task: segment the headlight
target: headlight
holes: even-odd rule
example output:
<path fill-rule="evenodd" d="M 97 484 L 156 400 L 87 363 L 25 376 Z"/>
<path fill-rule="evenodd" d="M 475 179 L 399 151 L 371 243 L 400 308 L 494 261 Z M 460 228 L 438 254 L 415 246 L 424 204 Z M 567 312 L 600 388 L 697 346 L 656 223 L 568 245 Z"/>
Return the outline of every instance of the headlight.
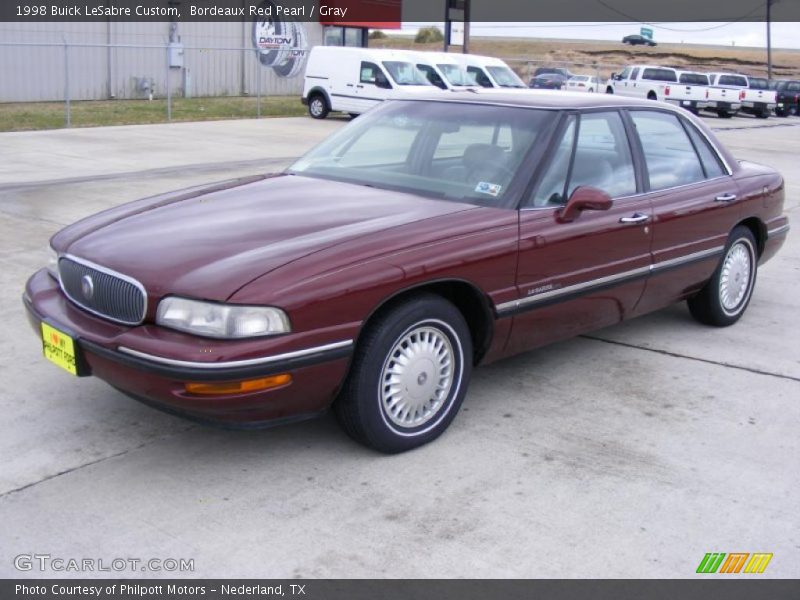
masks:
<path fill-rule="evenodd" d="M 47 268 L 48 272 L 53 278 L 57 280 L 59 279 L 58 266 L 58 255 L 56 251 L 50 246 L 48 246 L 48 257 Z"/>
<path fill-rule="evenodd" d="M 291 327 L 287 316 L 282 310 L 272 307 L 231 305 L 200 301 L 173 296 L 169 296 L 161 300 L 157 308 L 156 323 L 162 326 L 202 336 L 225 339 L 264 336 L 291 332 Z"/>

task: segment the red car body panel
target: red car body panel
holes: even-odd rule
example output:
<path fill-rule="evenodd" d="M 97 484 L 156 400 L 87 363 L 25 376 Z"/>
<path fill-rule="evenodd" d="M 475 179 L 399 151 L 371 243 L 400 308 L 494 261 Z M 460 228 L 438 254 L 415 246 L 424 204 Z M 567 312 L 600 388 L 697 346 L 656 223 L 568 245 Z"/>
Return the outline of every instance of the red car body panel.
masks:
<path fill-rule="evenodd" d="M 570 224 L 559 220 L 559 207 L 535 209 L 496 208 L 425 198 L 405 193 L 294 175 L 253 178 L 159 196 L 107 211 L 81 221 L 54 236 L 52 245 L 61 255 L 73 255 L 137 279 L 147 289 L 148 309 L 142 325 L 120 325 L 90 314 L 71 303 L 45 269 L 33 275 L 26 286 L 25 302 L 35 329 L 43 319 L 77 339 L 90 372 L 131 395 L 172 411 L 231 424 L 258 424 L 314 415 L 330 405 L 347 375 L 352 350 L 370 317 L 397 298 L 420 289 L 446 290 L 453 302 L 469 302 L 476 307 L 467 322 L 476 329 L 477 362 L 488 362 L 661 308 L 696 293 L 712 275 L 732 227 L 744 222 L 758 235 L 760 261 L 768 260 L 782 244 L 789 224 L 782 212 L 784 189 L 782 177 L 769 168 L 735 161 L 700 121 L 693 120 L 719 151 L 732 174 L 704 182 L 617 199 L 607 211 L 586 210 Z M 155 308 L 165 293 L 230 303 L 277 306 L 290 315 L 291 334 L 239 340 L 210 340 L 155 325 Z M 238 380 L 275 372 L 291 372 L 293 383 L 277 389 L 237 395 L 201 397 L 186 393 L 183 383 L 199 380 Z M 548 102 L 574 111 L 576 101 L 548 98 Z M 621 225 L 620 218 L 646 214 L 645 221 Z M 736 195 L 735 202 L 718 201 L 725 194 Z M 581 98 L 579 102 L 600 104 L 602 99 Z M 613 99 L 621 108 L 637 102 Z"/>

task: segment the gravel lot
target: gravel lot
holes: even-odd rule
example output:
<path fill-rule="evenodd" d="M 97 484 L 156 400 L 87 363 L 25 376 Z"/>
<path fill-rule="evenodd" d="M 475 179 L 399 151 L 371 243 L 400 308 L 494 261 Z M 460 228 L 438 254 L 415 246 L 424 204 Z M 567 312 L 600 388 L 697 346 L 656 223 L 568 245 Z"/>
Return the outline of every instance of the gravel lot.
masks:
<path fill-rule="evenodd" d="M 44 361 L 19 299 L 27 276 L 45 263 L 47 239 L 60 227 L 103 208 L 157 192 L 278 168 L 345 122 L 341 120 L 273 119 L 0 134 L 0 315 L 3 319 L 0 467 L 0 577 L 81 575 L 76 573 L 16 572 L 13 561 L 18 554 L 42 553 L 64 558 L 194 558 L 194 573 L 124 572 L 123 576 L 360 577 L 691 577 L 705 552 L 774 552 L 766 577 L 800 577 L 800 468 L 800 349 L 800 170 L 800 119 L 706 119 L 738 157 L 770 164 L 783 172 L 794 227 L 782 252 L 762 269 L 748 313 L 735 327 L 719 330 L 696 325 L 683 305 L 477 370 L 462 411 L 447 434 L 429 447 L 387 458 L 360 447 L 340 432 L 332 417 L 261 432 L 233 432 L 204 427 L 144 407 L 93 378 L 77 380 Z"/>

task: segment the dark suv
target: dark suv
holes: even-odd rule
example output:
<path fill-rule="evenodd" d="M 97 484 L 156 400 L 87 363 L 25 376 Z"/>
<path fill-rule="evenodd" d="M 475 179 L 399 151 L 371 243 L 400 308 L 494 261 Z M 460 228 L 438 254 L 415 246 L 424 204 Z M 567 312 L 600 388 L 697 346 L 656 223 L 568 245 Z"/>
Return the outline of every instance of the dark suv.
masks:
<path fill-rule="evenodd" d="M 645 45 L 653 47 L 657 45 L 657 43 L 651 39 L 637 34 L 625 36 L 622 40 L 622 44 L 639 45 Z"/>
<path fill-rule="evenodd" d="M 776 90 L 776 105 L 775 112 L 777 116 L 783 117 L 792 116 L 800 114 L 800 81 L 796 80 L 779 80 L 770 82 L 770 89 Z"/>

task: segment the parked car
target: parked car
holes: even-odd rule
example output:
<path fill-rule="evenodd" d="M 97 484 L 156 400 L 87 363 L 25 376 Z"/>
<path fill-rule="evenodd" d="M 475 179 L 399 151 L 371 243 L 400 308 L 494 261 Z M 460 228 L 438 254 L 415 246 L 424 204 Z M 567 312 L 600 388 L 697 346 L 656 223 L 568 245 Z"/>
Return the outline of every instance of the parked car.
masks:
<path fill-rule="evenodd" d="M 265 425 L 312 417 L 332 407 L 345 430 L 356 439 L 383 452 L 400 452 L 433 440 L 449 426 L 465 397 L 473 367 L 687 300 L 695 319 L 715 326 L 733 325 L 744 313 L 752 296 L 758 267 L 776 254 L 790 228 L 783 210 L 785 185 L 774 169 L 734 159 L 703 123 L 677 108 L 636 99 L 585 94 L 541 94 L 478 90 L 469 94 L 431 94 L 384 102 L 345 126 L 281 174 L 254 177 L 166 194 L 113 208 L 66 227 L 51 238 L 52 263 L 29 278 L 22 300 L 47 358 L 76 376 L 93 375 L 155 407 L 233 426 Z"/>
<path fill-rule="evenodd" d="M 671 87 L 666 91 L 664 100 L 676 104 L 693 113 L 697 114 L 701 108 L 706 107 L 708 96 L 708 87 L 709 83 L 707 75 L 700 73 L 688 71 L 677 71 L 678 80 L 677 85 Z"/>
<path fill-rule="evenodd" d="M 786 80 L 776 82 L 773 88 L 776 92 L 776 105 L 775 112 L 777 116 L 784 117 L 792 115 L 796 115 L 800 113 L 798 107 L 800 103 L 800 81 L 796 80 Z"/>
<path fill-rule="evenodd" d="M 631 46 L 640 45 L 645 45 L 653 47 L 657 45 L 657 43 L 651 39 L 641 35 L 636 34 L 625 36 L 622 40 L 622 44 L 630 44 Z"/>
<path fill-rule="evenodd" d="M 575 76 L 575 74 L 569 71 L 569 69 L 561 67 L 537 67 L 534 71 L 532 77 L 536 77 L 542 75 L 557 74 L 562 76 L 568 79 L 571 77 Z"/>
<path fill-rule="evenodd" d="M 323 119 L 332 111 L 341 111 L 356 115 L 360 114 L 386 99 L 394 97 L 400 92 L 429 91 L 431 87 L 414 65 L 402 51 L 330 46 L 315 46 L 311 51 L 307 63 L 301 100 L 308 108 L 310 116 L 317 119 Z"/>
<path fill-rule="evenodd" d="M 770 114 L 776 107 L 776 92 L 769 89 L 767 79 L 756 80 L 755 87 L 751 87 L 748 76 L 734 73 L 709 73 L 709 80 L 712 87 L 725 88 L 733 90 L 740 90 L 738 99 L 741 104 L 741 112 L 755 115 L 760 118 L 768 118 Z"/>
<path fill-rule="evenodd" d="M 527 88 L 525 84 L 519 77 L 505 62 L 498 58 L 469 54 L 460 54 L 454 53 L 448 55 L 455 59 L 466 71 L 469 76 L 479 85 L 486 88 Z"/>
<path fill-rule="evenodd" d="M 585 75 L 575 75 L 567 80 L 566 85 L 566 89 L 570 91 L 576 91 L 593 93 L 599 90 L 600 83 L 597 77 Z"/>
<path fill-rule="evenodd" d="M 535 76 L 529 81 L 529 88 L 559 90 L 565 88 L 568 80 L 567 76 L 557 73 L 548 73 Z"/>

